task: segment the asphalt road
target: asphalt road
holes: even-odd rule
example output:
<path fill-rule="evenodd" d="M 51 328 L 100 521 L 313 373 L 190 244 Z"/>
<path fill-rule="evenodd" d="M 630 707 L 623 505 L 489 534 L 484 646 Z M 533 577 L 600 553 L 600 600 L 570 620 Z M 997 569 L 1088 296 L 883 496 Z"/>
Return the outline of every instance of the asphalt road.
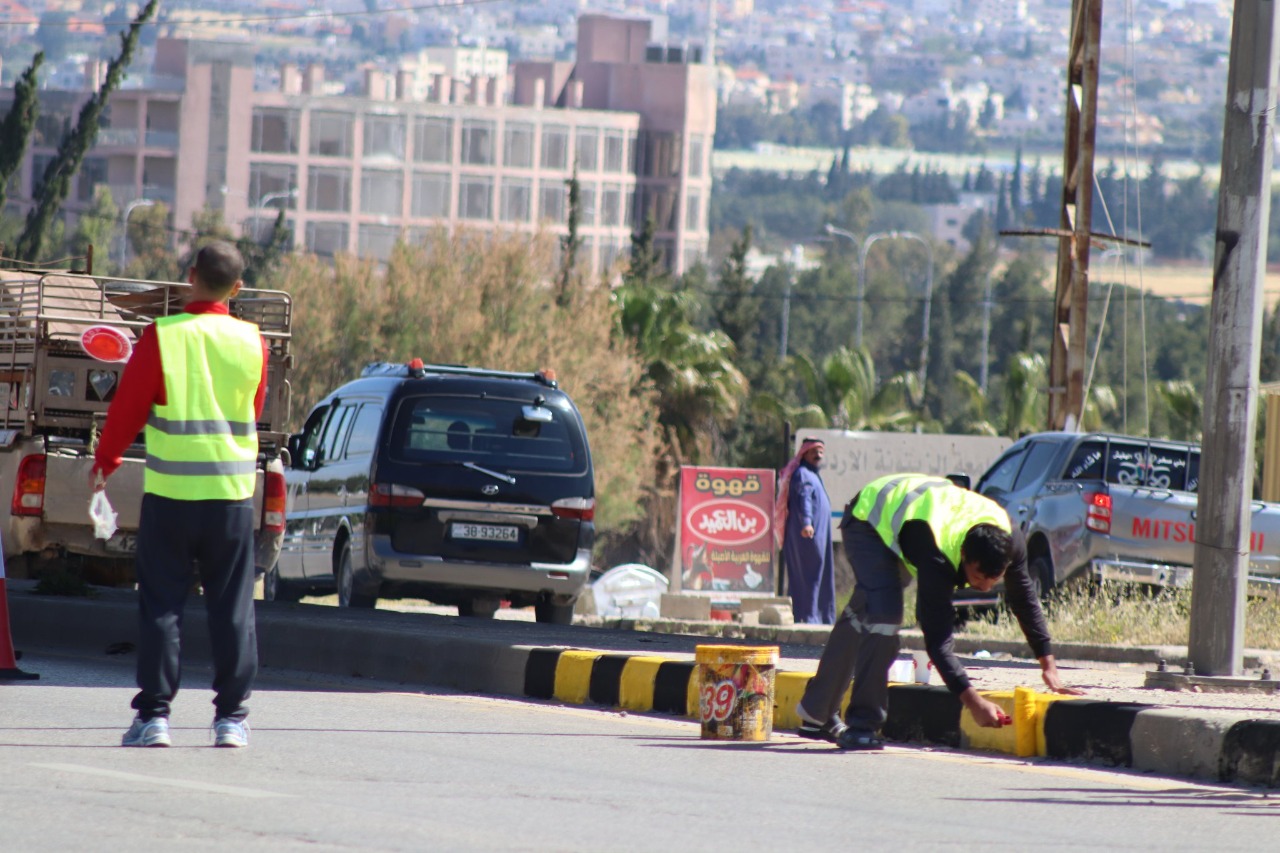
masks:
<path fill-rule="evenodd" d="M 129 656 L 79 659 L 29 653 L 21 665 L 41 673 L 40 682 L 0 685 L 0 848 L 9 851 L 120 850 L 570 850 L 967 849 L 1256 850 L 1275 834 L 1280 802 L 1249 790 L 919 748 L 892 748 L 881 754 L 846 754 L 781 733 L 766 745 L 702 741 L 689 721 L 451 694 L 408 692 L 393 685 L 322 680 L 280 672 L 265 673 L 253 700 L 251 747 L 242 751 L 210 749 L 208 671 L 190 667 L 173 716 L 174 749 L 121 749 L 118 740 L 131 715 L 132 676 Z"/>

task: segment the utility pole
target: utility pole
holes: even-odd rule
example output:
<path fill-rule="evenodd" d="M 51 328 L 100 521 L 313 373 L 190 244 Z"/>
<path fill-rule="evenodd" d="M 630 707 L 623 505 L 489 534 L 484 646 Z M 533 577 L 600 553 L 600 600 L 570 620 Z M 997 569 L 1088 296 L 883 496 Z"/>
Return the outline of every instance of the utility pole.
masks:
<path fill-rule="evenodd" d="M 1255 421 L 1257 406 L 1266 237 L 1268 228 L 1280 39 L 1274 0 L 1235 0 L 1221 166 L 1204 424 L 1199 516 L 1196 522 L 1189 655 L 1197 675 L 1237 676 L 1242 674 L 1245 597 L 1249 557 Z"/>
<path fill-rule="evenodd" d="M 1093 188 L 1102 0 L 1073 0 L 1070 45 L 1068 59 L 1063 183 L 1060 213 L 1056 284 L 1049 367 L 1048 409 L 1049 429 L 1075 429 L 1084 410 L 1084 378 L 1087 361 L 1088 264 L 1091 241 L 1091 211 Z"/>

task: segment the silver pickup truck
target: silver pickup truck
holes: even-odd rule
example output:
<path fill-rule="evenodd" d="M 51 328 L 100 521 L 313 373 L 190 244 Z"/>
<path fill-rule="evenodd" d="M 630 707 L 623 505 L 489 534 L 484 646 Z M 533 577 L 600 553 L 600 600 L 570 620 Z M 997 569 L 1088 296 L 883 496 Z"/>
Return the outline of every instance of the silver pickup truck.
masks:
<path fill-rule="evenodd" d="M 1011 446 L 978 480 L 974 489 L 1000 503 L 1026 535 L 1029 572 L 1043 594 L 1083 572 L 1096 579 L 1185 587 L 1191 583 L 1201 450 L 1196 444 L 1110 434 L 1050 432 L 1028 435 Z M 1254 501 L 1251 522 L 1250 583 L 1280 586 L 1280 504 Z"/>

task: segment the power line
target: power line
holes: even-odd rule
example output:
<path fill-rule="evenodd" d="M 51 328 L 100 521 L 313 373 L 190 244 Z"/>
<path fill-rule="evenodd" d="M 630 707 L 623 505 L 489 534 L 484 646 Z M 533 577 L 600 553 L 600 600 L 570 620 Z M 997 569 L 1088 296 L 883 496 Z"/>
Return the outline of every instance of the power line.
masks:
<path fill-rule="evenodd" d="M 147 21 L 143 26 L 212 25 L 270 22 L 296 20 L 316 20 L 320 21 L 337 18 L 365 17 L 381 15 L 452 9 L 508 2 L 514 0 L 451 0 L 453 1 L 369 10 L 310 12 L 275 15 L 241 16 L 237 18 L 227 17 L 208 19 L 167 19 Z M 66 22 L 43 22 L 38 18 L 21 19 L 15 18 L 0 18 L 0 26 L 52 26 L 69 27 L 73 21 L 70 17 Z M 74 19 L 77 24 L 83 23 L 83 19 Z"/>

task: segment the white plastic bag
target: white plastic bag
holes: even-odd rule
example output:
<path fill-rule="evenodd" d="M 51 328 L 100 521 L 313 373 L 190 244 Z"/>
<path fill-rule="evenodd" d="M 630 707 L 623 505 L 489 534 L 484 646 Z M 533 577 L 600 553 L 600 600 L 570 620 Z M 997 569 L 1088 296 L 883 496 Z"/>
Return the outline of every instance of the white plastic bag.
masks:
<path fill-rule="evenodd" d="M 110 505 L 105 490 L 97 490 L 94 494 L 89 507 L 89 515 L 94 525 L 94 536 L 99 539 L 108 539 L 117 531 L 117 514 Z"/>

